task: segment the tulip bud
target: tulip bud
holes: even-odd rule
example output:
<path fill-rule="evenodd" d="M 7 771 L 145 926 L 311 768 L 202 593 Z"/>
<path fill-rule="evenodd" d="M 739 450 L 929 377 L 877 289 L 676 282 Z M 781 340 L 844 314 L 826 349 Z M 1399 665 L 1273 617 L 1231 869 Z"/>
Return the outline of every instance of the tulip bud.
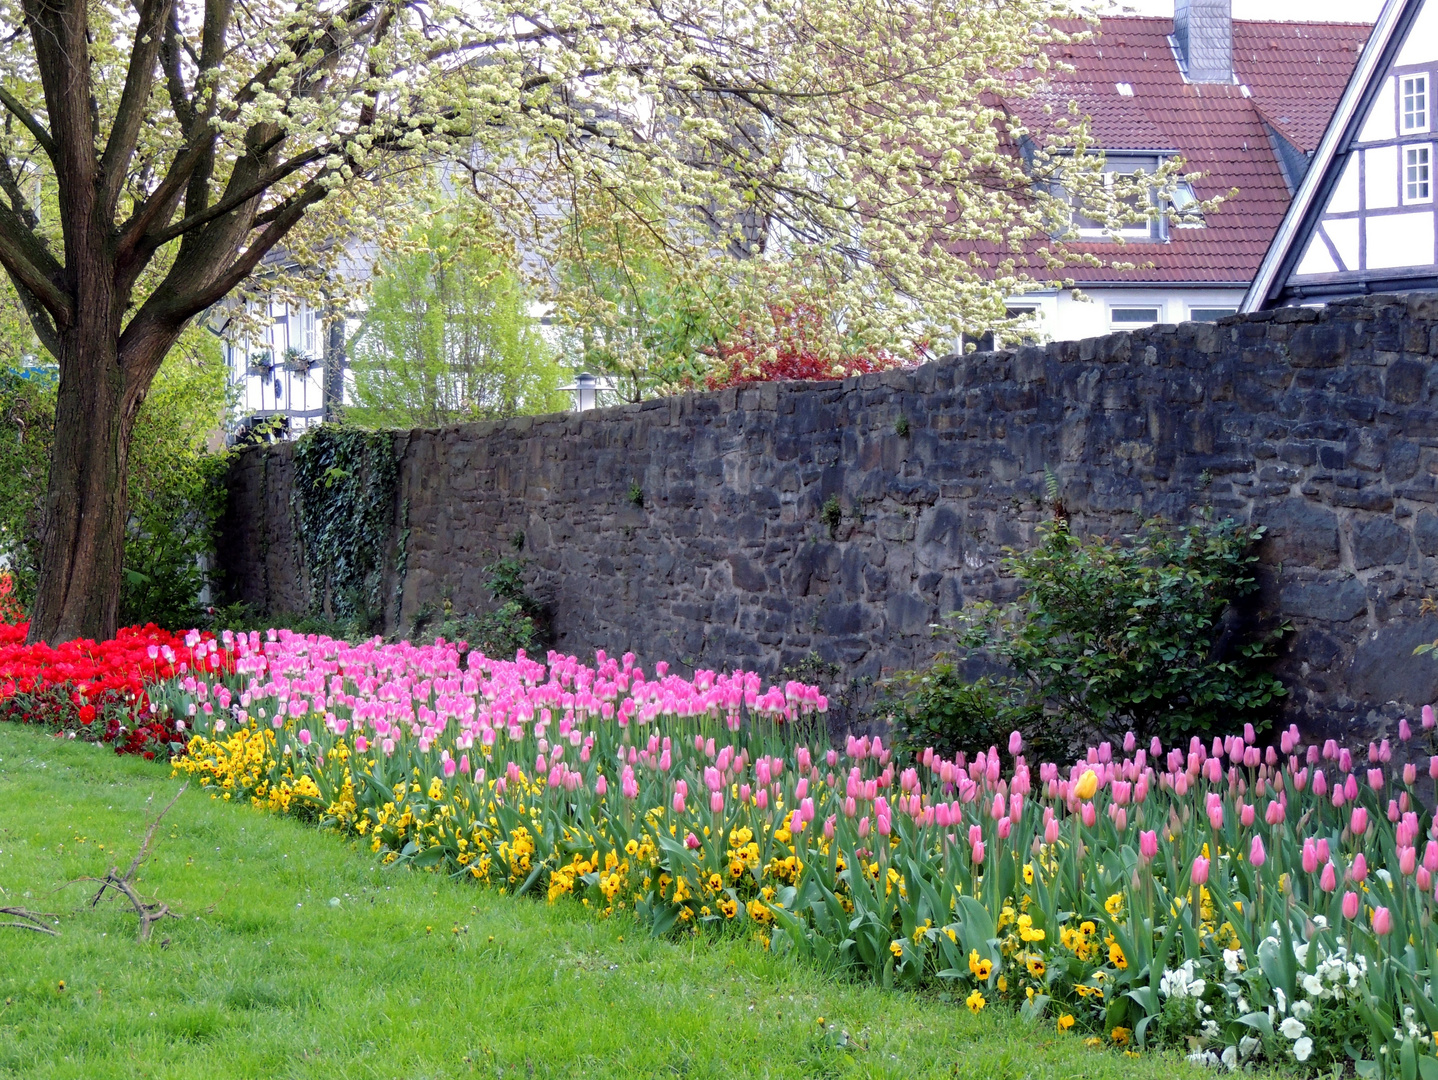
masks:
<path fill-rule="evenodd" d="M 1412 847 L 1406 846 L 1398 850 L 1400 870 L 1403 875 L 1407 876 L 1415 874 L 1416 864 L 1416 849 Z"/>
<path fill-rule="evenodd" d="M 1320 888 L 1325 892 L 1331 893 L 1336 890 L 1337 886 L 1336 871 L 1333 863 L 1328 861 L 1325 865 L 1320 878 Z"/>
<path fill-rule="evenodd" d="M 1355 839 L 1362 836 L 1366 831 L 1368 823 L 1368 813 L 1365 807 L 1355 806 L 1350 816 L 1350 828 Z"/>
<path fill-rule="evenodd" d="M 1092 828 L 1096 823 L 1096 812 L 1092 802 L 1085 802 L 1082 807 L 1081 812 L 1082 821 L 1085 827 Z"/>
<path fill-rule="evenodd" d="M 980 840 L 973 843 L 971 849 L 972 862 L 976 865 L 982 864 L 985 856 L 985 846 L 984 841 Z"/>
<path fill-rule="evenodd" d="M 1359 912 L 1359 898 L 1356 892 L 1349 891 L 1344 894 L 1342 901 L 1342 912 L 1344 917 L 1350 920 L 1355 919 Z"/>
<path fill-rule="evenodd" d="M 1435 725 L 1435 714 L 1432 705 L 1424 705 L 1421 711 L 1421 725 L 1424 730 L 1432 730 Z"/>
<path fill-rule="evenodd" d="M 1208 859 L 1199 856 L 1194 859 L 1191 871 L 1191 880 L 1194 885 L 1204 885 L 1208 880 L 1210 864 Z"/>
<path fill-rule="evenodd" d="M 1145 861 L 1149 861 L 1155 858 L 1158 852 L 1158 839 L 1155 829 L 1140 832 L 1139 843 L 1140 857 Z"/>
<path fill-rule="evenodd" d="M 1262 866 L 1266 861 L 1266 852 L 1263 844 L 1261 835 L 1255 835 L 1252 840 L 1250 848 L 1249 857 L 1250 864 L 1256 868 Z"/>
<path fill-rule="evenodd" d="M 1384 937 L 1392 931 L 1392 921 L 1390 912 L 1387 907 L 1380 906 L 1374 909 L 1372 918 L 1373 928 L 1376 934 Z"/>
<path fill-rule="evenodd" d="M 1317 849 L 1312 837 L 1304 840 L 1301 859 L 1303 869 L 1306 873 L 1313 874 L 1317 869 L 1318 863 Z"/>
<path fill-rule="evenodd" d="M 1360 883 L 1366 879 L 1368 873 L 1368 869 L 1365 855 L 1361 851 L 1355 855 L 1349 870 L 1349 877 L 1354 881 Z"/>

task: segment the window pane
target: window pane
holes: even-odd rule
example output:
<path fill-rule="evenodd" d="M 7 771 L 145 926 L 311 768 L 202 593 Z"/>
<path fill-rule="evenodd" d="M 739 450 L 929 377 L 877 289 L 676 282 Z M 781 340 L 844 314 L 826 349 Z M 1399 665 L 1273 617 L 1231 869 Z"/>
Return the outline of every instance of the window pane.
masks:
<path fill-rule="evenodd" d="M 1200 308 L 1196 307 L 1190 309 L 1189 317 L 1190 321 L 1203 322 L 1213 322 L 1236 313 L 1236 308 L 1231 307 Z"/>
<path fill-rule="evenodd" d="M 1402 78 L 1402 91 L 1403 129 L 1409 131 L 1427 130 L 1427 79 L 1426 74 Z"/>
<path fill-rule="evenodd" d="M 1426 200 L 1430 195 L 1430 147 L 1408 147 L 1405 152 L 1405 196 L 1408 201 Z"/>
<path fill-rule="evenodd" d="M 1146 308 L 1114 308 L 1111 312 L 1111 323 L 1115 325 L 1150 325 L 1158 321 L 1159 315 L 1157 307 L 1148 307 Z"/>

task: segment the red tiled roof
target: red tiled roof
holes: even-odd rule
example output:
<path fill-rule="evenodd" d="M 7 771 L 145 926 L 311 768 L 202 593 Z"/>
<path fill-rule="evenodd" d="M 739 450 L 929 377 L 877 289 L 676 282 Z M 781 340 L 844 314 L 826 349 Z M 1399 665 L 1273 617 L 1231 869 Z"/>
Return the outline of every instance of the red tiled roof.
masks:
<path fill-rule="evenodd" d="M 1247 282 L 1254 275 L 1291 198 L 1263 120 L 1305 153 L 1315 149 L 1371 27 L 1357 23 L 1234 22 L 1234 67 L 1240 85 L 1186 84 L 1167 38 L 1173 27 L 1170 18 L 1116 17 L 1102 20 L 1099 32 L 1089 41 L 1059 47 L 1056 57 L 1076 70 L 1056 78 L 1056 92 L 1076 100 L 1090 119 L 1097 141 L 1107 150 L 1175 150 L 1187 160 L 1189 170 L 1208 174 L 1194 184 L 1200 199 L 1239 191 L 1208 219 L 1204 229 L 1172 229 L 1170 242 L 1069 245 L 1076 250 L 1091 250 L 1102 259 L 1154 264 L 1151 269 L 1120 271 L 1077 267 L 1067 272 L 1077 281 L 1126 281 Z M 1132 97 L 1118 93 L 1119 82 L 1132 86 Z M 1065 29 L 1082 30 L 1083 24 L 1074 22 Z"/>

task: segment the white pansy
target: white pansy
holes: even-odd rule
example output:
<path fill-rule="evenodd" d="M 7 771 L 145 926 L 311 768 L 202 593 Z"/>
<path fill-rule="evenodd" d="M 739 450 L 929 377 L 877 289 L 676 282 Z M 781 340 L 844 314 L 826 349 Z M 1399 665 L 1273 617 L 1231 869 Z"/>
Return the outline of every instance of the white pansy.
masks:
<path fill-rule="evenodd" d="M 1227 970 L 1231 973 L 1238 974 L 1241 970 L 1240 962 L 1242 955 L 1241 950 L 1235 950 L 1225 949 L 1223 952 L 1224 963 Z"/>
<path fill-rule="evenodd" d="M 1280 988 L 1275 987 L 1273 991 L 1276 1001 L 1278 1012 L 1281 1014 L 1287 1012 L 1287 999 L 1284 991 Z"/>
<path fill-rule="evenodd" d="M 1323 982 L 1317 975 L 1313 974 L 1303 976 L 1302 983 L 1305 992 L 1311 996 L 1319 996 L 1323 991 Z M 1296 1002 L 1294 1007 L 1296 1011 L 1300 1003 Z"/>
<path fill-rule="evenodd" d="M 1295 1058 L 1300 1062 L 1305 1062 L 1311 1054 L 1313 1049 L 1313 1040 L 1306 1036 L 1297 1040 L 1292 1047 Z"/>
<path fill-rule="evenodd" d="M 1223 1050 L 1221 1057 L 1221 1063 L 1231 1071 L 1236 1070 L 1238 1063 L 1238 1053 L 1237 1048 L 1233 1046 L 1229 1046 Z"/>
<path fill-rule="evenodd" d="M 1279 1028 L 1284 1037 L 1291 1039 L 1297 1039 L 1305 1033 L 1306 1028 L 1303 1022 L 1294 1017 L 1289 1017 L 1282 1022 Z"/>
<path fill-rule="evenodd" d="M 1261 1047 L 1262 1040 L 1256 1036 L 1245 1036 L 1240 1039 L 1239 1046 L 1240 1058 L 1246 1061 L 1257 1049 Z"/>
<path fill-rule="evenodd" d="M 1310 1001 L 1300 1000 L 1294 1002 L 1291 1012 L 1292 1016 L 1300 1020 L 1306 1020 L 1312 1013 L 1314 1008 Z"/>

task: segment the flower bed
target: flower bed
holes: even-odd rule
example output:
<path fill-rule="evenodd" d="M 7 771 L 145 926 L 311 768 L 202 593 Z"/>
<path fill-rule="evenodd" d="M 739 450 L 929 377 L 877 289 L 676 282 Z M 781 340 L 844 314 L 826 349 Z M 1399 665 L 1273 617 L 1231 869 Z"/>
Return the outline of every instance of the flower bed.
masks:
<path fill-rule="evenodd" d="M 121 629 L 115 638 L 102 643 L 81 639 L 54 648 L 44 643 L 26 644 L 28 622 L 0 624 L 0 720 L 43 724 L 63 730 L 72 736 L 111 742 L 120 753 L 139 753 L 148 758 L 182 751 L 186 736 L 170 716 L 152 709 L 146 688 L 194 669 L 217 673 L 228 664 L 228 657 L 218 649 L 212 636 L 192 631 L 182 637 L 152 625 Z"/>
<path fill-rule="evenodd" d="M 194 725 L 187 755 L 175 763 L 226 798 L 308 818 L 366 840 L 383 859 L 488 882 L 516 893 L 575 897 L 604 917 L 631 910 L 657 933 L 691 925 L 733 926 L 828 965 L 865 969 L 884 984 L 948 983 L 975 1012 L 1003 1000 L 1037 1023 L 1084 1034 L 1097 1045 L 1178 1047 L 1217 1065 L 1269 1060 L 1312 1073 L 1351 1063 L 1360 1074 L 1438 1079 L 1432 1036 L 1438 1017 L 1429 989 L 1438 954 L 1432 919 L 1438 852 L 1413 765 L 1394 766 L 1388 743 L 1371 747 L 1364 765 L 1333 744 L 1305 747 L 1291 728 L 1274 748 L 1254 746 L 1254 733 L 1180 747 L 1101 744 L 1073 765 L 1028 763 L 1016 735 L 1005 754 L 900 761 L 878 740 L 850 738 L 842 749 L 824 744 L 812 719 L 826 704 L 811 686 L 764 689 L 755 675 L 699 673 L 690 681 L 602 656 L 593 668 L 563 656 L 502 662 L 448 645 L 360 645 L 274 633 L 229 639 L 234 670 L 209 680 L 187 676 L 151 691 L 164 713 Z"/>

